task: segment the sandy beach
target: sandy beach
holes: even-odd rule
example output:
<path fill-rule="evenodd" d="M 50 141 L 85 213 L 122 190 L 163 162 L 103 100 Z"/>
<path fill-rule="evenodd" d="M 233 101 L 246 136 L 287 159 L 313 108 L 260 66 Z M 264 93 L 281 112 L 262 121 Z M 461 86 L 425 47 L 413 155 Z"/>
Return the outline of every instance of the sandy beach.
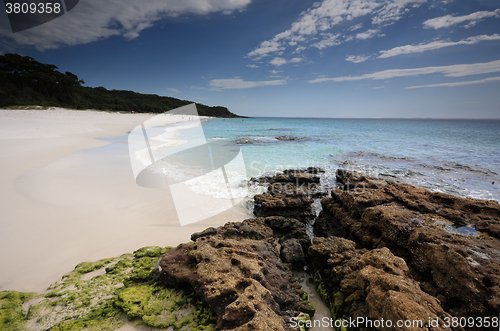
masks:
<path fill-rule="evenodd" d="M 218 226 L 229 220 L 240 220 L 249 216 L 242 210 L 233 209 L 204 221 L 180 227 L 171 198 L 167 189 L 148 189 L 137 185 L 132 174 L 126 141 L 127 132 L 153 116 L 148 114 L 127 114 L 57 109 L 43 110 L 0 110 L 0 161 L 2 165 L 0 178 L 0 290 L 34 291 L 39 292 L 71 270 L 79 263 L 123 254 L 148 245 L 173 246 L 190 240 L 190 235 L 209 226 Z M 186 119 L 180 115 L 171 115 L 169 120 L 172 124 Z"/>

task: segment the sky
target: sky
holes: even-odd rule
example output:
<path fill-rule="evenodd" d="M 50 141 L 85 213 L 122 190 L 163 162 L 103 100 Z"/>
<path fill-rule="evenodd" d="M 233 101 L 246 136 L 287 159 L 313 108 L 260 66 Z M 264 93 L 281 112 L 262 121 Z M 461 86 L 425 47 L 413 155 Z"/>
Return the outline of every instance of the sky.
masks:
<path fill-rule="evenodd" d="M 124 90 L 174 97 L 214 106 L 221 104 L 236 114 L 259 117 L 384 118 L 500 118 L 500 1 L 495 0 L 151 0 L 80 0 L 78 5 L 61 17 L 39 26 L 13 34 L 5 10 L 0 12 L 0 54 L 13 53 L 30 56 L 43 63 L 55 64 L 61 72 L 70 71 L 85 81 L 85 86 Z"/>

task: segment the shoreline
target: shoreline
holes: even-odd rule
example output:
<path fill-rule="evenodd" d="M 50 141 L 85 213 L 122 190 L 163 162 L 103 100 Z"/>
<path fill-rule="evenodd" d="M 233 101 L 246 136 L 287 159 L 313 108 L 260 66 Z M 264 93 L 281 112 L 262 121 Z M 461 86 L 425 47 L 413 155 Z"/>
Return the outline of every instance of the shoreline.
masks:
<path fill-rule="evenodd" d="M 4 253 L 0 258 L 0 290 L 14 290 L 28 292 L 40 292 L 69 272 L 81 261 L 92 261 L 133 251 L 144 246 L 173 246 L 189 240 L 190 234 L 212 225 L 217 225 L 242 215 L 220 215 L 202 224 L 180 227 L 176 218 L 173 203 L 165 191 L 142 188 L 134 183 L 126 144 L 122 142 L 109 142 L 110 138 L 123 136 L 136 126 L 155 115 L 109 113 L 105 112 L 56 109 L 43 110 L 0 110 L 0 159 L 2 163 L 0 198 L 0 230 L 0 248 Z M 171 124 L 182 122 L 182 115 L 173 115 Z"/>
<path fill-rule="evenodd" d="M 3 209 L 0 213 L 0 247 L 6 253 L 0 257 L 0 290 L 42 291 L 82 261 L 94 261 L 132 251 L 145 246 L 173 246 L 188 241 L 191 234 L 211 226 L 217 226 L 229 221 L 242 220 L 250 216 L 242 210 L 233 210 L 201 222 L 180 227 L 168 192 L 140 187 L 134 183 L 126 148 L 126 134 L 137 125 L 156 115 L 111 113 L 107 112 L 57 109 L 0 110 L 0 156 L 3 167 L 0 176 L 0 205 Z M 174 123 L 183 122 L 182 114 L 180 119 Z M 37 275 L 32 273 L 33 268 L 37 270 Z"/>
<path fill-rule="evenodd" d="M 269 325 L 282 326 L 298 323 L 323 327 L 323 318 L 336 322 L 363 316 L 372 320 L 381 317 L 391 321 L 416 319 L 423 324 L 435 320 L 442 323 L 453 316 L 469 317 L 479 305 L 489 316 L 499 303 L 487 297 L 496 292 L 499 236 L 498 203 L 437 193 L 409 185 L 367 176 L 363 174 L 339 169 L 336 174 L 338 186 L 322 202 L 322 212 L 316 216 L 312 212 L 313 198 L 319 185 L 322 168 L 311 167 L 307 169 L 291 170 L 268 178 L 271 189 L 255 198 L 255 215 L 242 222 L 230 222 L 215 228 L 204 224 L 200 233 L 190 226 L 190 241 L 173 248 L 144 247 L 132 253 L 93 262 L 80 263 L 73 271 L 49 287 L 50 292 L 37 295 L 26 293 L 10 293 L 23 305 L 29 328 L 45 323 L 69 328 L 83 320 L 98 324 L 115 323 L 118 330 L 147 330 L 151 327 L 178 325 L 165 315 L 170 295 L 156 302 L 158 290 L 176 293 L 183 288 L 177 285 L 187 283 L 192 292 L 180 294 L 187 299 L 195 293 L 217 314 L 207 324 L 189 315 L 190 323 L 202 323 L 199 327 L 222 328 L 225 323 L 243 325 L 250 323 L 258 330 L 268 329 Z M 244 308 L 259 307 L 250 321 L 243 315 L 239 315 L 223 296 L 227 291 L 234 293 L 236 301 Z M 476 297 L 473 305 L 449 305 L 456 298 L 447 293 L 456 293 L 461 301 L 471 297 L 470 288 L 477 288 L 483 294 Z M 112 309 L 112 314 L 101 320 L 91 312 Z M 43 313 L 43 307 L 64 306 L 69 308 Z M 317 289 L 304 287 L 307 277 L 312 280 Z M 64 313 L 72 309 L 78 314 L 67 320 Z M 433 269 L 433 282 L 421 276 Z M 178 324 L 185 320 L 186 310 L 176 317 Z M 91 308 L 90 313 L 78 303 L 86 300 Z M 270 296 L 256 296 L 264 287 Z M 203 308 L 193 307 L 195 313 L 204 314 Z M 141 306 L 154 302 L 147 311 Z M 267 312 L 265 319 L 259 317 L 260 311 Z M 316 184 L 306 188 L 299 183 Z M 444 280 L 457 279 L 457 285 Z M 358 289 L 364 295 L 353 296 Z M 380 285 L 388 284 L 390 291 Z M 291 276 L 293 271 L 303 273 Z M 349 280 L 349 286 L 341 285 Z"/>

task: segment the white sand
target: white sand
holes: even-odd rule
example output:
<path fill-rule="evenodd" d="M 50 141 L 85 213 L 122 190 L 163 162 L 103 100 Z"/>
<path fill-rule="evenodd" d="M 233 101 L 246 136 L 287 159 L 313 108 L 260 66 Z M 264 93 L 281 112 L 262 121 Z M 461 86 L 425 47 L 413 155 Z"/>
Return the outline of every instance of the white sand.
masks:
<path fill-rule="evenodd" d="M 209 226 L 217 226 L 229 220 L 240 220 L 249 216 L 243 211 L 233 209 L 205 221 L 181 227 L 174 210 L 173 202 L 168 190 L 142 188 L 136 184 L 130 166 L 126 140 L 111 144 L 93 138 L 120 136 L 154 115 L 124 114 L 89 111 L 72 111 L 60 109 L 46 110 L 0 110 L 0 290 L 41 291 L 82 262 L 120 255 L 148 245 L 173 246 L 190 240 L 190 235 Z M 171 115 L 171 123 L 186 119 L 179 115 Z"/>

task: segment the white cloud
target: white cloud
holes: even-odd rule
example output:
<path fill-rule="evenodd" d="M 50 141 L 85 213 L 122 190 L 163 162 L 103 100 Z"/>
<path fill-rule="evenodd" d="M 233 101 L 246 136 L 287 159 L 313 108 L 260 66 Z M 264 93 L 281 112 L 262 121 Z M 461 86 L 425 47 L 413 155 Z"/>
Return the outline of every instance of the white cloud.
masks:
<path fill-rule="evenodd" d="M 433 84 L 429 85 L 424 85 L 407 87 L 405 88 L 409 89 L 421 88 L 430 87 L 451 87 L 458 86 L 471 85 L 487 83 L 491 82 L 500 81 L 500 77 L 492 77 L 484 79 L 472 81 L 466 81 L 450 83 Z"/>
<path fill-rule="evenodd" d="M 248 65 L 247 66 L 247 67 L 254 68 L 259 68 L 259 66 L 254 64 L 250 64 Z"/>
<path fill-rule="evenodd" d="M 359 39 L 363 40 L 371 38 L 375 36 L 380 31 L 377 29 L 372 29 L 365 31 L 366 32 L 356 34 L 356 38 Z"/>
<path fill-rule="evenodd" d="M 324 39 L 316 43 L 312 44 L 312 46 L 317 48 L 320 50 L 325 49 L 325 48 L 341 44 L 342 42 L 337 39 L 340 37 L 340 34 L 336 34 L 334 35 L 329 33 L 325 33 L 321 35 Z"/>
<path fill-rule="evenodd" d="M 269 63 L 273 65 L 278 66 L 278 67 L 287 63 L 287 60 L 283 59 L 285 58 L 276 57 L 269 62 Z"/>
<path fill-rule="evenodd" d="M 500 60 L 483 63 L 465 64 L 452 65 L 406 69 L 392 69 L 359 76 L 347 76 L 331 78 L 319 78 L 308 82 L 313 83 L 317 83 L 330 81 L 337 82 L 363 80 L 379 80 L 410 76 L 415 76 L 438 73 L 441 73 L 448 77 L 461 77 L 471 75 L 492 73 L 496 72 L 500 72 Z"/>
<path fill-rule="evenodd" d="M 259 60 L 262 56 L 266 56 L 270 53 L 276 52 L 285 48 L 281 47 L 280 48 L 280 43 L 276 41 L 270 40 L 272 41 L 265 41 L 261 43 L 260 47 L 249 53 L 248 56 L 253 57 L 257 56 Z"/>
<path fill-rule="evenodd" d="M 290 63 L 298 63 L 303 61 L 305 59 L 301 58 L 295 57 L 288 60 L 285 59 L 280 57 L 276 57 L 269 61 L 269 63 L 278 67 L 285 64 Z M 281 70 L 280 72 L 282 72 Z"/>
<path fill-rule="evenodd" d="M 369 59 L 370 57 L 371 56 L 366 56 L 360 55 L 356 56 L 354 55 L 350 55 L 346 57 L 346 61 L 347 61 L 355 63 L 360 63 L 365 61 Z"/>
<path fill-rule="evenodd" d="M 496 9 L 495 11 L 479 11 L 468 15 L 460 16 L 456 16 L 448 15 L 427 20 L 423 23 L 424 27 L 428 29 L 430 28 L 434 29 L 445 28 L 458 24 L 466 22 L 470 22 L 464 27 L 472 27 L 480 21 L 486 18 L 493 17 L 500 17 L 500 9 Z"/>
<path fill-rule="evenodd" d="M 427 2 L 427 0 L 396 0 L 394 1 L 386 1 L 385 5 L 382 7 L 372 19 L 372 23 L 378 25 L 384 25 L 391 24 L 397 21 L 403 17 L 403 15 L 410 10 L 406 7 L 411 7 L 416 8 L 422 4 Z"/>
<path fill-rule="evenodd" d="M 383 26 L 394 22 L 400 19 L 408 12 L 410 8 L 419 6 L 428 0 L 323 0 L 302 13 L 296 21 L 292 23 L 290 28 L 276 35 L 271 39 L 263 42 L 247 56 L 256 60 L 266 56 L 278 56 L 283 57 L 284 52 L 293 46 L 293 53 L 298 53 L 306 49 L 313 47 L 321 49 L 337 45 L 350 40 L 350 36 L 342 40 L 338 31 L 333 32 L 333 28 L 338 28 L 339 24 L 370 15 L 374 24 Z M 360 38 L 365 39 L 379 33 L 378 29 L 373 29 L 367 34 L 359 34 Z M 364 25 L 360 23 L 343 29 L 347 32 L 359 29 Z"/>
<path fill-rule="evenodd" d="M 308 48 L 303 46 L 298 46 L 293 53 L 299 53 Z"/>
<path fill-rule="evenodd" d="M 232 79 L 215 79 L 211 80 L 209 85 L 214 88 L 221 89 L 239 89 L 252 88 L 261 86 L 265 86 L 282 85 L 286 84 L 286 80 L 282 80 L 260 81 L 245 81 L 239 78 L 234 78 Z"/>
<path fill-rule="evenodd" d="M 428 43 L 423 43 L 416 45 L 408 45 L 396 47 L 392 49 L 380 51 L 381 55 L 377 58 L 387 58 L 403 54 L 420 53 L 427 51 L 439 49 L 441 48 L 459 45 L 470 45 L 478 43 L 482 41 L 500 40 L 500 35 L 495 34 L 493 35 L 483 35 L 471 37 L 456 42 L 444 41 L 435 41 Z"/>
<path fill-rule="evenodd" d="M 354 31 L 362 28 L 363 27 L 363 23 L 359 23 L 359 24 L 354 25 L 349 28 L 348 30 L 350 31 Z"/>
<path fill-rule="evenodd" d="M 108 0 L 106 1 L 80 1 L 78 5 L 68 13 L 54 20 L 34 28 L 13 34 L 10 28 L 6 14 L 2 12 L 6 19 L 0 19 L 0 35 L 12 38 L 9 47 L 14 49 L 20 46 L 35 46 L 38 50 L 53 49 L 65 45 L 75 45 L 88 43 L 114 36 L 120 35 L 127 39 L 133 39 L 138 37 L 141 31 L 154 25 L 154 23 L 166 17 L 172 17 L 187 14 L 193 14 L 202 15 L 217 12 L 223 12 L 243 10 L 252 0 L 150 0 L 146 1 L 126 0 Z"/>
<path fill-rule="evenodd" d="M 167 88 L 166 90 L 171 93 L 177 94 L 182 92 L 181 91 L 177 89 L 173 88 Z"/>

